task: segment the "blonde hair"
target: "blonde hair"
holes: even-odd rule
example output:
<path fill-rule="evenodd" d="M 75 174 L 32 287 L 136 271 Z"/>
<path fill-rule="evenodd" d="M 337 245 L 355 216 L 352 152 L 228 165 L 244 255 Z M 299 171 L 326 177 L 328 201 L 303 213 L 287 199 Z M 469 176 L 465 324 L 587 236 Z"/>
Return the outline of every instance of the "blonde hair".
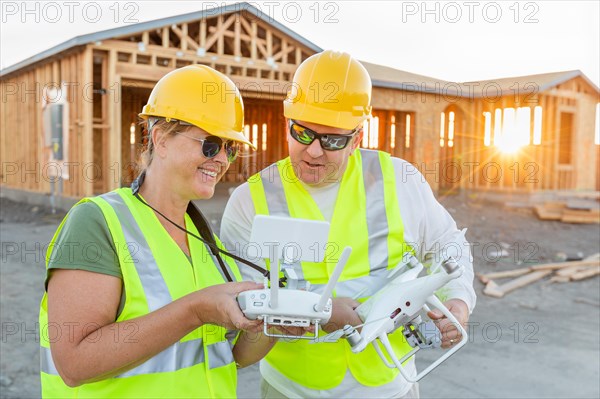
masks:
<path fill-rule="evenodd" d="M 151 117 L 141 123 L 146 125 L 147 133 L 147 144 L 140 154 L 139 161 L 137 165 L 138 172 L 140 173 L 146 170 L 150 165 L 153 159 L 154 153 L 154 144 L 152 138 L 152 131 L 157 128 L 162 132 L 162 133 L 158 139 L 160 143 L 176 133 L 187 131 L 194 126 L 180 124 L 178 120 L 172 120 L 168 121 L 163 118 Z"/>

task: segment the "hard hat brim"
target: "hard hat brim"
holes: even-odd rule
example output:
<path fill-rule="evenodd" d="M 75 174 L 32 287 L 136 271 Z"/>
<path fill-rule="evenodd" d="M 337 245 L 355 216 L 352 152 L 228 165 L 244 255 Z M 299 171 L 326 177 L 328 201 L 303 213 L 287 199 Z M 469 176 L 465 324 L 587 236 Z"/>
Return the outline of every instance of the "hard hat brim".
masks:
<path fill-rule="evenodd" d="M 211 135 L 219 137 L 228 140 L 239 142 L 250 146 L 253 150 L 257 150 L 257 147 L 253 143 L 248 140 L 242 132 L 232 131 L 223 131 L 213 126 L 209 126 L 204 123 L 204 126 L 200 126 L 192 120 L 178 119 L 178 120 L 197 127 L 205 131 Z M 138 114 L 139 117 L 145 120 L 151 117 L 168 118 L 167 116 L 161 115 L 157 113 L 147 114 L 143 112 Z"/>

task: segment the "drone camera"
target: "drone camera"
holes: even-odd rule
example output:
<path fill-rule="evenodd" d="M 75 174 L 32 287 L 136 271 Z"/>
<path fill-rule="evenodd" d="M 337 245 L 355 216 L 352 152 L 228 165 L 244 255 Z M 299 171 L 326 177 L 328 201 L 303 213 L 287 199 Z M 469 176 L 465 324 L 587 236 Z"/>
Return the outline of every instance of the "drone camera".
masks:
<path fill-rule="evenodd" d="M 447 274 L 451 274 L 456 270 L 460 267 L 459 266 L 458 263 L 453 259 L 455 258 L 450 257 L 442 263 L 442 266 Z"/>

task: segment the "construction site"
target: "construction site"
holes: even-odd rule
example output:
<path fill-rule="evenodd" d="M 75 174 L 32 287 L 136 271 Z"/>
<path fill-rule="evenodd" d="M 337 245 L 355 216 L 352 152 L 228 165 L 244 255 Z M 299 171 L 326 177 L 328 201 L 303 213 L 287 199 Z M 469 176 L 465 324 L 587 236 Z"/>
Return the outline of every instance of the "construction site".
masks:
<path fill-rule="evenodd" d="M 565 71 L 457 84 L 361 60 L 373 82 L 372 117 L 367 120 L 361 147 L 386 151 L 415 165 L 461 229 L 466 228 L 473 257 L 477 305 L 467 324 L 468 344 L 419 383 L 422 398 L 599 398 L 600 390 L 600 143 L 595 141 L 600 90 L 581 70 Z M 225 205 L 233 189 L 257 172 L 287 155 L 287 142 L 281 132 L 286 129 L 282 103 L 298 65 L 324 49 L 264 15 L 251 5 L 244 3 L 79 36 L 1 71 L 0 136 L 0 220 L 1 242 L 0 286 L 1 303 L 0 398 L 40 398 L 39 307 L 44 288 L 46 251 L 56 229 L 72 205 L 82 198 L 129 186 L 136 176 L 136 162 L 148 139 L 138 116 L 156 82 L 173 69 L 193 64 L 207 65 L 229 76 L 244 97 L 244 134 L 259 150 L 237 160 L 221 180 L 212 199 L 197 202 L 218 235 Z M 258 365 L 239 370 L 238 397 L 260 398 Z M 418 362 L 430 362 L 438 355 L 423 350 Z"/>

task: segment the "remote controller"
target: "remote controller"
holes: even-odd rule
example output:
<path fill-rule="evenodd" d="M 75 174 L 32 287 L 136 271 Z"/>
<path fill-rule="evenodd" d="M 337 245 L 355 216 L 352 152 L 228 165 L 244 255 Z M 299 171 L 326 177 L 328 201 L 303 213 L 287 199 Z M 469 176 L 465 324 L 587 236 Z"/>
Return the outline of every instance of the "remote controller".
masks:
<path fill-rule="evenodd" d="M 240 308 L 247 318 L 254 320 L 263 320 L 264 334 L 268 336 L 307 339 L 315 340 L 318 336 L 289 336 L 282 332 L 270 333 L 268 326 L 273 325 L 296 327 L 309 327 L 314 325 L 316 332 L 322 323 L 329 321 L 332 310 L 331 294 L 352 251 L 350 247 L 344 248 L 330 277 L 321 294 L 295 288 L 298 284 L 293 284 L 285 289 L 279 289 L 279 279 L 280 263 L 291 265 L 299 261 L 322 262 L 324 255 L 324 251 L 317 254 L 313 251 L 315 243 L 320 243 L 319 247 L 325 247 L 329 230 L 329 222 L 307 220 L 277 216 L 255 215 L 250 241 L 259 244 L 260 258 L 269 259 L 271 267 L 269 273 L 270 289 L 254 290 L 241 292 L 237 298 Z M 298 250 L 295 255 L 289 248 Z M 297 279 L 292 279 L 298 283 Z"/>
<path fill-rule="evenodd" d="M 320 324 L 326 323 L 331 317 L 332 303 L 329 298 L 322 311 L 315 310 L 322 296 L 315 293 L 301 290 L 283 289 L 279 291 L 277 307 L 272 308 L 270 290 L 264 289 L 262 290 L 253 290 L 240 293 L 237 298 L 239 306 L 244 313 L 246 317 L 252 320 L 264 320 L 269 324 L 276 325 L 300 327 L 307 327 L 317 322 Z"/>

